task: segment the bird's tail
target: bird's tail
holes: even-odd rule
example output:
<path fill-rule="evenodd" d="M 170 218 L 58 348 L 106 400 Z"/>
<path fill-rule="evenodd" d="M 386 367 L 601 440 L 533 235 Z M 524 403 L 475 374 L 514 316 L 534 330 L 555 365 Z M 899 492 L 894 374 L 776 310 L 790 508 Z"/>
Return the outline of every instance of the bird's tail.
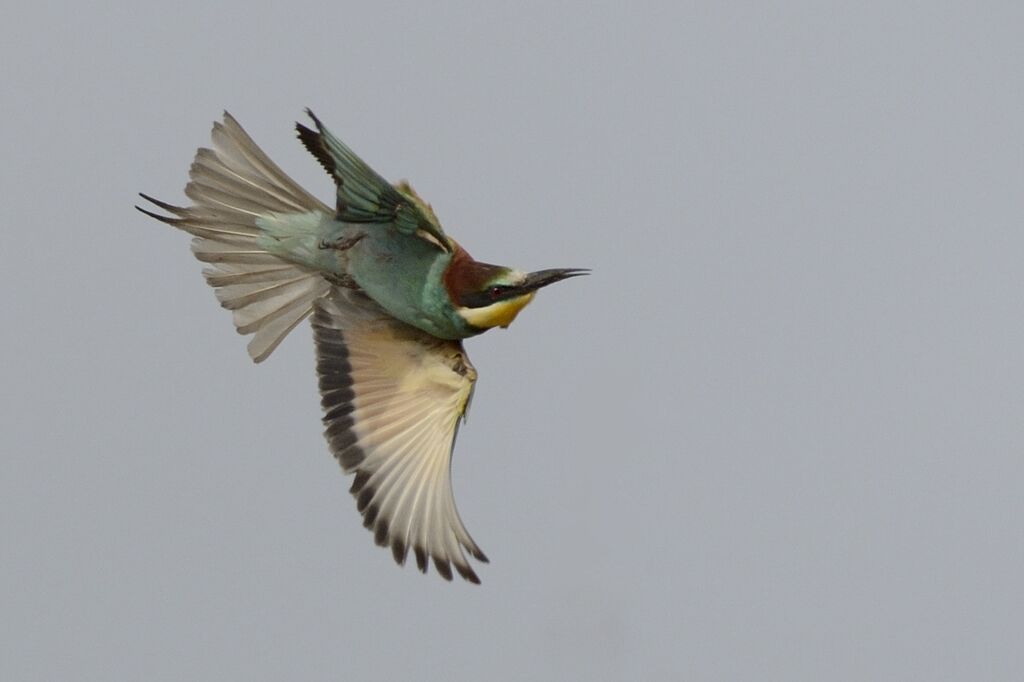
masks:
<path fill-rule="evenodd" d="M 223 307 L 232 310 L 234 323 L 240 334 L 254 334 L 247 349 L 255 363 L 264 360 L 297 324 L 311 312 L 314 301 L 328 291 L 331 285 L 315 270 L 268 251 L 268 234 L 314 231 L 321 220 L 330 214 L 330 209 L 295 183 L 265 155 L 232 116 L 225 111 L 223 122 L 215 122 L 212 133 L 212 149 L 198 149 L 184 194 L 194 203 L 185 209 L 145 196 L 141 197 L 172 215 L 162 216 L 139 207 L 144 213 L 193 235 L 192 250 L 198 260 L 212 265 L 203 274 Z"/>

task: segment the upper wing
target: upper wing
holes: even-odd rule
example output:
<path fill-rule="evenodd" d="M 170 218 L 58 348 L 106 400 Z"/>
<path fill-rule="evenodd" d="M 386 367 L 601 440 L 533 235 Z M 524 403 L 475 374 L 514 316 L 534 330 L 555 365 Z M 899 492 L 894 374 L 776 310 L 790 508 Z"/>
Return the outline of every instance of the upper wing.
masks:
<path fill-rule="evenodd" d="M 316 128 L 316 132 L 297 122 L 296 129 L 302 142 L 334 179 L 337 186 L 337 217 L 341 222 L 364 223 L 392 223 L 401 232 L 412 235 L 422 232 L 429 236 L 429 240 L 447 252 L 453 250 L 431 210 L 405 184 L 406 194 L 390 184 L 329 131 L 312 112 L 306 109 Z"/>
<path fill-rule="evenodd" d="M 459 425 L 471 396 L 476 373 L 459 342 L 440 340 L 391 317 L 362 293 L 337 287 L 316 302 L 313 323 L 317 352 L 317 364 L 327 438 L 332 451 L 346 472 L 356 472 L 351 490 L 366 527 L 374 531 L 377 544 L 390 547 L 397 562 L 403 564 L 411 546 L 421 571 L 426 572 L 428 555 L 443 578 L 452 579 L 451 564 L 465 580 L 479 583 L 462 550 L 486 563 L 487 559 L 464 528 L 456 510 L 450 482 L 451 453 Z"/>

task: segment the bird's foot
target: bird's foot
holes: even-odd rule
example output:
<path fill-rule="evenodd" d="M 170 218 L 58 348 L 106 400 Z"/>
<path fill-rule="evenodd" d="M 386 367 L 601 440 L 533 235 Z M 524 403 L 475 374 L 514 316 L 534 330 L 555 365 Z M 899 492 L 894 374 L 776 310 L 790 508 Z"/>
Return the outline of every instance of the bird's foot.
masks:
<path fill-rule="evenodd" d="M 324 274 L 323 276 L 326 280 L 335 285 L 357 291 L 361 290 L 360 288 L 353 278 L 346 274 Z"/>
<path fill-rule="evenodd" d="M 366 236 L 364 232 L 355 235 L 344 237 L 334 240 L 321 240 L 319 243 L 319 248 L 324 250 L 328 249 L 342 251 L 346 251 L 354 246 Z"/>

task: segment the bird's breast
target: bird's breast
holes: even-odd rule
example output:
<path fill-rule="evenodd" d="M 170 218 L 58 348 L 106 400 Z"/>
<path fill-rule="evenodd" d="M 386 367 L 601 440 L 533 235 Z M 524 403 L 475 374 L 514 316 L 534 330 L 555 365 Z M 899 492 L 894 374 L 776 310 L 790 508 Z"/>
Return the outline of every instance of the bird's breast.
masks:
<path fill-rule="evenodd" d="M 434 245 L 417 238 L 399 234 L 392 230 L 381 230 L 382 234 L 370 234 L 353 247 L 349 255 L 349 273 L 365 293 L 394 317 L 434 336 L 445 339 L 463 338 L 472 334 L 464 322 L 456 315 L 441 280 L 451 255 L 438 250 Z"/>

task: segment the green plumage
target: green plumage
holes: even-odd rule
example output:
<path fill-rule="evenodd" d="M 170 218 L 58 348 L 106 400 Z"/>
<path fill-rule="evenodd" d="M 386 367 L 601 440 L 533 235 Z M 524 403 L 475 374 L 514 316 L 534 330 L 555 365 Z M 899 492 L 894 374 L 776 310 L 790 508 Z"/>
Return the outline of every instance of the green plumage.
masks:
<path fill-rule="evenodd" d="M 271 253 L 306 267 L 339 276 L 349 276 L 372 298 L 396 318 L 440 338 L 459 339 L 479 333 L 456 313 L 443 283 L 443 273 L 451 261 L 453 246 L 430 209 L 405 182 L 393 187 L 335 137 L 310 113 L 317 127 L 316 132 L 297 123 L 299 138 L 321 163 L 337 184 L 337 209 L 334 217 L 320 214 L 287 215 L 275 214 L 258 218 L 255 223 L 266 233 L 257 242 Z M 353 244 L 342 251 L 331 246 L 347 242 Z"/>

